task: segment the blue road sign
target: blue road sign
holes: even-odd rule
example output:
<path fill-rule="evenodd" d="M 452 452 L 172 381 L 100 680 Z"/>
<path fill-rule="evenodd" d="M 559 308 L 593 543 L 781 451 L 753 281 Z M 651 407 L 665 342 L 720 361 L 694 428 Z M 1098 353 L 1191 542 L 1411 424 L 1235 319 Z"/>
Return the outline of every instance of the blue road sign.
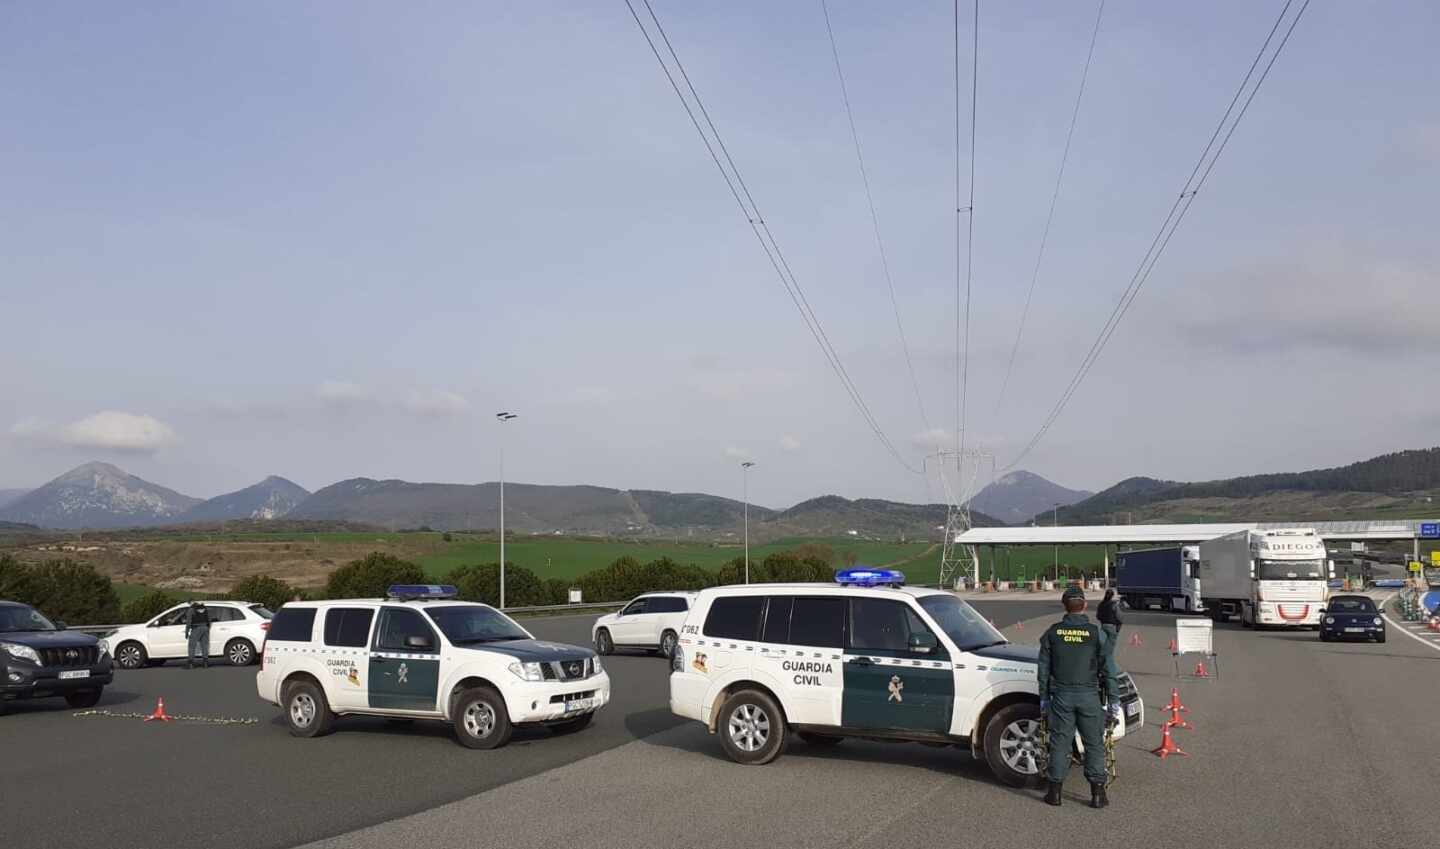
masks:
<path fill-rule="evenodd" d="M 1419 537 L 1429 539 L 1440 538 L 1440 522 L 1422 522 L 1420 525 Z"/>

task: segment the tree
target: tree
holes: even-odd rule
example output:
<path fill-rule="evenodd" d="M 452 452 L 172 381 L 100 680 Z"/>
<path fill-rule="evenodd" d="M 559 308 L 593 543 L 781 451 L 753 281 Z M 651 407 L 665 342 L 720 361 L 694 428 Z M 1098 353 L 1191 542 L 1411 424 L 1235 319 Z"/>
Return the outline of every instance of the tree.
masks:
<path fill-rule="evenodd" d="M 65 559 L 28 567 L 29 576 L 23 583 L 28 584 L 29 597 L 13 598 L 34 606 L 51 619 L 63 621 L 69 624 L 113 624 L 120 618 L 121 608 L 119 598 L 109 578 L 98 573 L 91 565 Z"/>
<path fill-rule="evenodd" d="M 0 556 L 0 599 L 22 601 L 34 597 L 35 591 L 33 574 L 30 569 L 12 556 L 7 554 Z"/>
<path fill-rule="evenodd" d="M 233 585 L 227 597 L 233 600 L 258 603 L 274 611 L 297 595 L 297 589 L 280 580 L 267 575 L 253 575 L 245 578 Z"/>
<path fill-rule="evenodd" d="M 461 599 L 499 606 L 499 563 L 461 565 L 450 571 L 443 579 L 444 583 L 455 586 Z M 506 570 L 506 605 L 510 607 L 534 606 L 561 602 L 551 601 L 550 589 L 535 573 L 526 568 L 507 563 Z"/>
<path fill-rule="evenodd" d="M 146 622 L 179 603 L 180 599 L 162 590 L 152 590 L 125 604 L 121 614 L 121 622 L 129 624 L 133 624 Z"/>
<path fill-rule="evenodd" d="M 325 590 L 327 598 L 371 598 L 384 597 L 392 584 L 422 584 L 427 580 L 424 571 L 418 565 L 383 553 L 373 552 L 366 557 L 337 568 L 328 578 Z"/>
<path fill-rule="evenodd" d="M 834 549 L 828 544 L 817 542 L 807 542 L 793 548 L 789 551 L 801 560 L 818 560 L 830 568 L 837 561 Z"/>

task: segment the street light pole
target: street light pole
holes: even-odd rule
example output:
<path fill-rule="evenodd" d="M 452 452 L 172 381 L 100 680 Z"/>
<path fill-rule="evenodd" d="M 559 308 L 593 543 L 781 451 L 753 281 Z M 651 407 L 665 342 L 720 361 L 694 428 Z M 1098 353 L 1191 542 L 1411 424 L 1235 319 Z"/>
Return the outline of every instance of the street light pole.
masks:
<path fill-rule="evenodd" d="M 499 606 L 502 610 L 506 606 L 505 589 L 505 577 L 506 567 L 505 544 L 504 503 L 504 437 L 502 428 L 499 451 L 499 533 L 500 537 L 499 574 Z M 496 414 L 497 421 L 501 424 L 517 418 L 517 414 L 502 411 Z"/>
<path fill-rule="evenodd" d="M 1055 579 L 1058 583 L 1059 578 L 1058 563 L 1058 542 L 1054 547 L 1054 565 Z M 1058 527 L 1058 511 L 1059 503 L 1055 503 L 1054 508 L 1054 514 L 1053 523 L 1054 527 Z"/>
<path fill-rule="evenodd" d="M 744 544 L 745 570 L 744 574 L 745 584 L 749 584 L 749 570 L 750 564 L 748 546 L 748 472 L 750 468 L 756 465 L 753 461 L 745 461 L 741 463 L 742 471 L 744 510 Z"/>

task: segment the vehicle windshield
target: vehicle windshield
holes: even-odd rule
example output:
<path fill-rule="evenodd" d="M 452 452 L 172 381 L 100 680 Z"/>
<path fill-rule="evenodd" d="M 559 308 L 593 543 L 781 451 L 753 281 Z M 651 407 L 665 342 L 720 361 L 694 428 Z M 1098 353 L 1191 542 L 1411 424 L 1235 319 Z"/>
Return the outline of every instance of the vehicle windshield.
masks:
<path fill-rule="evenodd" d="M 450 605 L 438 607 L 426 607 L 425 611 L 452 644 L 459 645 L 516 640 L 532 639 L 530 635 L 511 619 L 493 608 L 481 605 Z"/>
<path fill-rule="evenodd" d="M 967 603 L 951 595 L 927 595 L 918 599 L 921 606 L 935 621 L 961 651 L 967 651 L 1008 642 L 1003 635 Z"/>
<path fill-rule="evenodd" d="M 1257 560 L 1256 565 L 1256 577 L 1261 580 L 1322 580 L 1326 578 L 1325 561 L 1318 559 L 1314 560 Z"/>
<path fill-rule="evenodd" d="M 57 630 L 54 624 L 33 608 L 27 607 L 2 606 L 0 610 L 0 633 L 15 632 L 50 631 Z"/>
<path fill-rule="evenodd" d="M 254 605 L 250 605 L 250 610 L 263 619 L 270 620 L 274 618 L 274 613 L 269 609 L 262 605 L 256 604 Z"/>
<path fill-rule="evenodd" d="M 1377 611 L 1373 601 L 1367 598 L 1359 598 L 1347 597 L 1345 598 L 1332 598 L 1327 604 L 1326 609 L 1328 613 L 1368 613 L 1372 614 Z"/>

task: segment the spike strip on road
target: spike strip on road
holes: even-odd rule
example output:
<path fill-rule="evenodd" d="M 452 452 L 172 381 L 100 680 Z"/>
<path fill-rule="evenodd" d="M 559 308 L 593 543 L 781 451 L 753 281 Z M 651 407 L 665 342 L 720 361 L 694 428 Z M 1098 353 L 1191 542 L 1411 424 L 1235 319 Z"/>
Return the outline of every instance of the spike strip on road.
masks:
<path fill-rule="evenodd" d="M 221 725 L 250 725 L 259 724 L 260 719 L 249 717 L 212 717 L 193 715 L 169 714 L 168 719 L 174 721 Z M 84 710 L 72 714 L 73 717 L 100 717 L 124 719 L 149 719 L 153 714 L 129 712 L 116 712 L 108 710 Z"/>

